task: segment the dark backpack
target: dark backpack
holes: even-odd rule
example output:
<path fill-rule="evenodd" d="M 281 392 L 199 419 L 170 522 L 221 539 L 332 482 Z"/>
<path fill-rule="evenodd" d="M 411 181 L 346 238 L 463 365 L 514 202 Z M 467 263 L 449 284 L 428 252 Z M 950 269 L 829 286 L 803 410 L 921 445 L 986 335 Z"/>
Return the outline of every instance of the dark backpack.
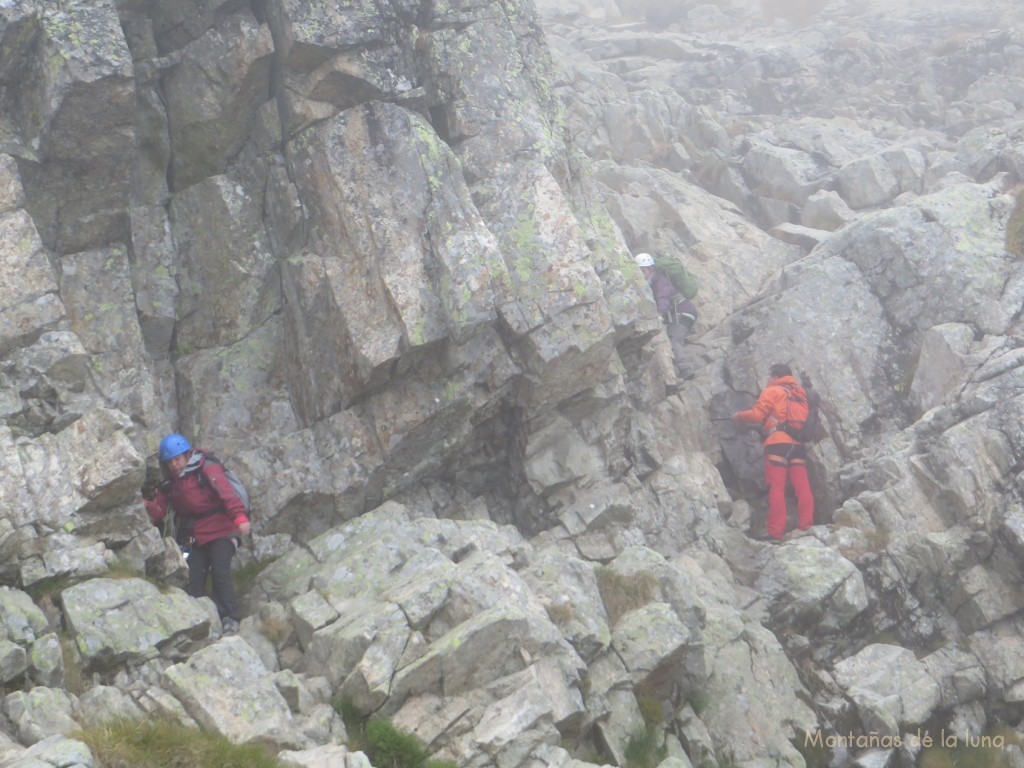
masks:
<path fill-rule="evenodd" d="M 671 256 L 663 256 L 659 254 L 654 254 L 655 266 L 667 275 L 676 291 L 688 299 L 692 299 L 697 295 L 699 288 L 697 279 L 679 260 Z"/>
<path fill-rule="evenodd" d="M 799 442 L 804 443 L 816 442 L 823 436 L 820 421 L 820 409 L 821 399 L 819 394 L 810 384 L 806 387 L 780 384 L 787 393 L 787 411 L 784 419 L 778 428 L 785 432 Z"/>

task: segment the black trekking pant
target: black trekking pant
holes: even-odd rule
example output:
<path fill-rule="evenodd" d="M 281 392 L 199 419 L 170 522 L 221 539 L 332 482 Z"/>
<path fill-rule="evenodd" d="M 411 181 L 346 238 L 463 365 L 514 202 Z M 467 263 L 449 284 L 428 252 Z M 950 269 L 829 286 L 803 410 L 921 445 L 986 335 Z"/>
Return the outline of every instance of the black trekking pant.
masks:
<path fill-rule="evenodd" d="M 188 558 L 189 574 L 187 592 L 194 597 L 206 597 L 206 582 L 209 574 L 212 587 L 212 598 L 222 619 L 229 617 L 239 622 L 242 618 L 231 575 L 231 562 L 237 547 L 232 537 L 227 537 L 214 540 L 204 545 L 193 544 Z"/>
<path fill-rule="evenodd" d="M 673 355 L 677 375 L 683 378 L 689 377 L 693 372 L 686 359 L 685 342 L 693 323 L 679 322 L 666 322 L 666 329 Z"/>

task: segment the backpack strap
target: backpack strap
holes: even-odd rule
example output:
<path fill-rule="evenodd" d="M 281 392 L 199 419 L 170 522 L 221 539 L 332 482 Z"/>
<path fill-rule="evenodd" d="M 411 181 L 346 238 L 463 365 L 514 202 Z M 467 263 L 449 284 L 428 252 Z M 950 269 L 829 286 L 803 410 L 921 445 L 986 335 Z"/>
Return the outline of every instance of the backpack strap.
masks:
<path fill-rule="evenodd" d="M 196 470 L 197 480 L 201 486 L 212 489 L 213 486 L 204 468 L 208 461 L 215 463 L 220 464 L 219 460 L 203 452 L 201 461 Z M 206 518 L 218 514 L 230 515 L 222 500 L 220 508 L 196 515 L 190 516 L 197 520 Z"/>
<path fill-rule="evenodd" d="M 763 437 L 766 438 L 778 431 L 784 431 L 787 435 L 791 434 L 784 428 L 788 420 L 790 399 L 793 391 L 788 384 L 778 383 L 772 385 L 779 387 L 785 391 L 786 395 L 786 408 L 784 413 L 781 418 L 777 418 L 772 414 L 767 415 L 761 427 Z M 766 424 L 770 417 L 776 421 L 771 427 L 767 427 Z"/>
<path fill-rule="evenodd" d="M 693 326 L 697 318 L 696 310 L 690 300 L 683 293 L 677 293 L 673 296 L 672 315 L 672 321 L 678 324 L 687 326 L 688 328 Z"/>
<path fill-rule="evenodd" d="M 691 303 L 683 293 L 676 291 L 670 296 L 670 308 L 665 320 L 669 324 L 677 324 L 691 326 L 696 322 L 696 314 L 692 307 Z"/>
<path fill-rule="evenodd" d="M 808 417 L 810 414 L 810 402 L 806 394 L 801 398 L 795 386 L 787 383 L 779 385 L 787 392 L 786 411 L 784 419 L 777 425 L 776 430 L 782 430 L 788 435 L 796 441 L 800 443 L 800 437 L 795 433 L 802 429 L 804 421 L 799 426 L 795 426 L 790 422 L 789 415 L 789 411 L 790 403 L 794 401 L 807 403 L 808 409 Z"/>

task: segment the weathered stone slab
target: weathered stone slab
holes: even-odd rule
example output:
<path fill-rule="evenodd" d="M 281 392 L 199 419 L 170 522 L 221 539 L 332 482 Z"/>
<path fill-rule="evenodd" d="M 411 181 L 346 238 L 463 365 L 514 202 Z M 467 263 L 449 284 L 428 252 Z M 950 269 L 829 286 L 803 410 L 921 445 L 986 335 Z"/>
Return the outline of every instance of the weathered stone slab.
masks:
<path fill-rule="evenodd" d="M 190 716 L 204 728 L 223 735 L 235 744 L 258 742 L 273 744 L 281 749 L 301 750 L 312 747 L 308 739 L 296 731 L 288 704 L 274 684 L 273 679 L 251 647 L 239 636 L 229 636 L 192 655 L 186 662 L 169 667 L 163 674 L 163 683 L 180 701 Z"/>
<path fill-rule="evenodd" d="M 162 593 L 157 587 L 141 579 L 116 579 L 101 578 L 89 580 L 61 592 L 61 602 L 78 650 L 86 667 L 102 670 L 124 663 L 136 663 L 156 657 L 162 653 L 171 654 L 177 645 L 207 638 L 210 629 L 209 614 L 198 602 L 175 588 Z"/>

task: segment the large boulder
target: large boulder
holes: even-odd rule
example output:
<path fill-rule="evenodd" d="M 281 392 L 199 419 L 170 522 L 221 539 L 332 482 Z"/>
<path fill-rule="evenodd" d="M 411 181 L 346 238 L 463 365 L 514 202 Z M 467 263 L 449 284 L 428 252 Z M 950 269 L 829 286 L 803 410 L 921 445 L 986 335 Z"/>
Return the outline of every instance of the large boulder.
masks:
<path fill-rule="evenodd" d="M 210 175 L 175 195 L 170 208 L 172 231 L 178 254 L 178 293 L 176 341 L 180 355 L 214 347 L 226 347 L 246 337 L 282 307 L 276 267 L 262 219 L 262 199 L 245 186 L 223 175 Z"/>
<path fill-rule="evenodd" d="M 5 111 L 10 117 L 28 209 L 46 245 L 59 253 L 73 253 L 125 240 L 127 234 L 132 154 L 124 149 L 134 143 L 134 90 L 131 58 L 113 0 L 76 0 L 59 6 L 17 1 L 6 14 L 0 46 L 4 51 L 4 80 L 20 84 L 5 99 Z"/>
<path fill-rule="evenodd" d="M 19 488 L 3 487 L 3 498 L 10 515 L 12 542 L 20 545 L 19 550 L 7 566 L 16 570 L 21 584 L 27 586 L 47 578 L 101 575 L 112 566 L 113 553 L 104 542 L 88 535 L 90 519 L 97 512 L 119 506 L 136 499 L 144 474 L 144 461 L 130 440 L 130 420 L 121 412 L 98 408 L 85 413 L 55 434 L 46 434 L 34 441 L 15 440 L 9 429 L 0 428 L 0 451 L 14 476 L 19 477 Z M 128 516 L 118 538 L 140 531 L 145 524 L 141 518 Z M 75 535 L 80 526 L 83 536 Z"/>
<path fill-rule="evenodd" d="M 744 154 L 742 167 L 749 186 L 758 196 L 782 200 L 801 207 L 810 196 L 821 189 L 829 170 L 817 157 L 801 150 L 778 146 L 768 143 L 758 143 Z"/>
<path fill-rule="evenodd" d="M 771 600 L 775 620 L 781 625 L 794 627 L 802 634 L 839 633 L 868 608 L 868 596 L 861 573 L 856 566 L 830 546 L 824 546 L 810 535 L 777 548 L 767 560 L 758 577 L 757 589 Z"/>
<path fill-rule="evenodd" d="M 705 606 L 706 616 L 703 628 L 703 662 L 707 676 L 679 690 L 685 705 L 677 707 L 675 724 L 679 732 L 685 734 L 691 756 L 704 750 L 719 756 L 731 755 L 740 760 L 754 760 L 767 754 L 786 764 L 798 765 L 800 759 L 792 741 L 801 734 L 814 732 L 818 727 L 818 716 L 807 703 L 809 695 L 777 637 L 763 625 L 763 604 L 752 589 L 742 584 L 733 574 L 757 569 L 763 561 L 741 533 L 720 531 L 714 536 L 715 548 L 735 555 L 742 564 L 734 567 L 712 552 L 694 552 L 674 558 L 672 568 L 687 575 L 696 597 Z M 744 731 L 727 727 L 730 722 L 766 722 L 774 717 L 772 728 L 754 728 Z"/>
<path fill-rule="evenodd" d="M 76 697 L 61 688 L 51 688 L 39 686 L 27 691 L 15 691 L 6 695 L 2 701 L 2 710 L 7 719 L 13 726 L 18 739 L 22 744 L 29 746 L 42 742 L 52 737 L 70 737 L 80 730 L 76 719 L 80 713 L 79 704 Z"/>
<path fill-rule="evenodd" d="M 45 687 L 59 687 L 64 681 L 64 660 L 57 635 L 52 630 L 45 614 L 26 593 L 5 587 L 0 590 L 0 614 L 3 618 L 0 627 L 0 682 L 9 683 L 26 679 Z"/>
<path fill-rule="evenodd" d="M 103 392 L 110 405 L 142 423 L 158 420 L 161 408 L 153 382 L 154 376 L 149 364 L 139 322 L 136 316 L 124 313 L 121 308 L 132 305 L 134 301 L 127 250 L 119 246 L 63 256 L 61 263 L 60 293 L 67 313 L 68 323 L 89 356 L 94 379 L 90 384 Z"/>
<path fill-rule="evenodd" d="M 836 180 L 839 191 L 845 201 L 855 210 L 869 207 L 880 206 L 893 200 L 901 192 L 899 180 L 883 157 L 876 155 L 855 160 L 843 166 L 836 174 Z"/>
<path fill-rule="evenodd" d="M 996 187 L 972 184 L 962 184 L 915 200 L 907 205 L 864 216 L 822 247 L 825 253 L 839 253 L 857 265 L 875 296 L 881 301 L 894 327 L 916 343 L 925 329 L 947 322 L 970 322 L 982 333 L 1003 334 L 1019 304 L 1024 281 L 1020 264 L 1007 257 L 1001 233 L 1013 202 Z"/>
<path fill-rule="evenodd" d="M 149 582 L 136 578 L 124 579 L 96 578 L 64 590 L 60 597 L 66 619 L 84 668 L 101 672 L 117 671 L 121 665 L 138 664 L 161 655 L 170 658 L 193 650 L 210 635 L 211 623 L 210 610 L 175 588 L 163 593 Z"/>
<path fill-rule="evenodd" d="M 856 705 L 864 731 L 881 735 L 896 736 L 913 726 L 926 722 L 941 701 L 939 685 L 911 650 L 891 645 L 875 644 L 866 647 L 855 655 L 836 663 L 834 673 L 835 679 Z"/>
<path fill-rule="evenodd" d="M 254 650 L 239 636 L 224 638 L 194 654 L 186 661 L 167 668 L 162 675 L 163 686 L 176 697 L 191 717 L 204 729 L 221 735 L 234 743 L 257 743 L 272 744 L 281 749 L 304 749 L 312 746 L 309 739 L 300 732 L 288 704 Z"/>
<path fill-rule="evenodd" d="M 223 173 L 229 161 L 240 151 L 252 128 L 257 111 L 270 96 L 271 63 L 274 46 L 269 27 L 260 24 L 250 12 L 240 12 L 225 18 L 183 49 L 179 64 L 171 69 L 164 78 L 163 93 L 166 101 L 171 152 L 170 182 L 172 190 L 183 190 L 205 177 Z"/>
<path fill-rule="evenodd" d="M 554 623 L 557 613 L 547 610 L 525 581 L 506 564 L 509 556 L 527 557 L 530 549 L 513 529 L 488 522 L 460 522 L 427 518 L 409 519 L 406 509 L 390 503 L 310 542 L 308 551 L 293 553 L 268 568 L 260 578 L 260 588 L 266 595 L 288 603 L 308 674 L 323 675 L 361 711 L 381 710 L 392 714 L 396 723 L 421 722 L 420 733 L 437 728 L 437 738 L 446 733 L 450 715 L 481 729 L 477 736 L 504 745 L 513 734 L 495 732 L 500 715 L 519 706 L 512 692 L 526 683 L 528 689 L 516 694 L 543 706 L 536 716 L 547 725 L 535 735 L 540 742 L 552 738 L 554 724 L 578 720 L 582 712 L 578 675 L 583 663 Z M 453 733 L 444 739 L 448 749 L 467 756 L 473 741 L 452 741 Z M 441 696 L 452 703 L 451 708 L 433 710 Z"/>
<path fill-rule="evenodd" d="M 65 317 L 65 309 L 59 295 L 56 273 L 48 259 L 34 221 L 27 211 L 19 208 L 0 213 L 0 230 L 5 246 L 0 252 L 0 273 L 4 277 L 0 291 L 0 316 L 5 320 L 0 338 L 0 350 L 5 354 L 16 348 L 30 345 L 44 331 L 57 329 L 57 323 Z M 11 176 L 13 170 L 11 164 L 3 165 L 9 183 L 17 182 L 17 175 Z"/>
<path fill-rule="evenodd" d="M 92 765 L 93 756 L 89 748 L 84 742 L 58 734 L 54 734 L 46 737 L 26 748 L 7 748 L 6 744 L 0 743 L 0 758 L 14 766 L 24 764 L 46 766 L 66 765 L 71 766 L 78 765 L 87 766 Z"/>
<path fill-rule="evenodd" d="M 453 173 L 457 161 L 420 117 L 392 104 L 377 103 L 349 110 L 304 132 L 290 145 L 290 165 L 301 186 L 319 243 L 286 267 L 284 276 L 293 352 L 307 381 L 295 382 L 306 420 L 318 419 L 347 404 L 362 391 L 386 381 L 388 366 L 404 351 L 449 338 L 466 341 L 480 325 L 493 320 L 509 275 L 492 234 L 484 226 L 460 175 Z M 378 200 L 356 194 L 358 189 L 380 190 Z M 332 377 L 319 371 L 329 360 Z M 334 377 L 340 360 L 344 377 Z"/>
<path fill-rule="evenodd" d="M 361 2 L 356 9 L 334 8 L 306 0 L 274 0 L 267 4 L 268 21 L 281 62 L 279 93 L 285 131 L 290 135 L 352 107 L 374 100 L 387 101 L 423 99 L 422 88 L 415 87 L 418 75 L 413 57 L 419 31 L 405 14 L 391 15 L 374 3 Z"/>

